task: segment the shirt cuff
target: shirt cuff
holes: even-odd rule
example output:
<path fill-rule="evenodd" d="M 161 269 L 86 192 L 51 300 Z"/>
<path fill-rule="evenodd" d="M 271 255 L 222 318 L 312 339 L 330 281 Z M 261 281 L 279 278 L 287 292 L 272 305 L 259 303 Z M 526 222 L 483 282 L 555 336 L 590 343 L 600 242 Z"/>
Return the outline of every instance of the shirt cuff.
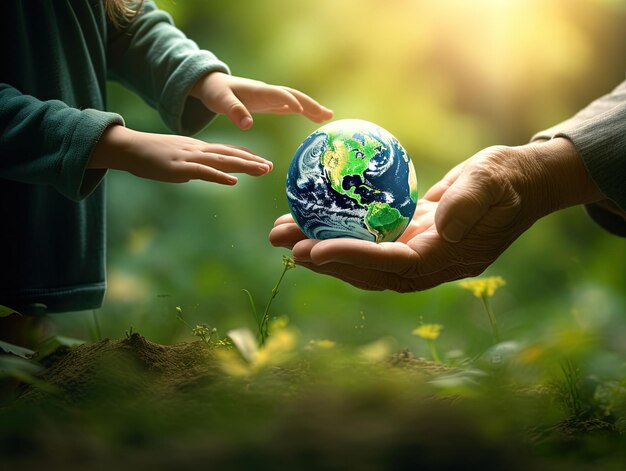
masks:
<path fill-rule="evenodd" d="M 220 61 L 207 51 L 198 51 L 191 55 L 183 61 L 169 78 L 165 86 L 159 106 L 159 112 L 166 125 L 176 133 L 187 135 L 194 134 L 205 128 L 217 115 L 209 110 L 197 99 L 189 96 L 189 92 L 200 78 L 208 73 L 217 71 L 230 74 L 230 70 L 226 64 Z"/>
<path fill-rule="evenodd" d="M 79 201 L 89 196 L 100 183 L 106 173 L 106 170 L 86 169 L 93 150 L 106 128 L 114 124 L 125 125 L 122 117 L 114 113 L 104 112 L 93 109 L 81 110 L 82 116 L 78 121 L 71 138 L 66 141 L 66 148 L 63 152 L 63 158 L 59 172 L 60 177 L 56 186 L 57 190 L 65 196 L 74 201 Z"/>

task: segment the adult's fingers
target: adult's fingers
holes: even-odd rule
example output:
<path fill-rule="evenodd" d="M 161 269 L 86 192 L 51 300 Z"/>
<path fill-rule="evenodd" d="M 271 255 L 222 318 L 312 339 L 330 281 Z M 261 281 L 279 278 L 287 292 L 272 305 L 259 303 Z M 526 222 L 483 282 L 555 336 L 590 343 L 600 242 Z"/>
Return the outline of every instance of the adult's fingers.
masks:
<path fill-rule="evenodd" d="M 500 200 L 504 191 L 488 168 L 478 168 L 467 170 L 460 175 L 441 196 L 435 215 L 435 223 L 438 231 L 445 240 L 454 243 L 459 242 L 487 212 L 489 208 Z"/>
<path fill-rule="evenodd" d="M 331 276 L 340 280 L 348 283 L 360 289 L 380 291 L 391 288 L 390 278 L 387 276 L 380 277 L 380 273 L 376 273 L 372 271 L 359 269 L 346 265 L 332 263 L 325 265 L 316 265 L 311 262 L 307 262 L 296 260 L 296 264 L 304 267 L 320 274 Z"/>
<path fill-rule="evenodd" d="M 270 232 L 269 236 L 269 240 L 272 245 L 278 247 L 283 247 L 292 248 L 297 243 L 307 238 L 306 237 L 295 223 L 285 223 L 274 227 Z"/>
<path fill-rule="evenodd" d="M 417 235 L 405 244 L 400 242 L 375 244 L 376 243 L 352 239 L 334 239 L 322 241 L 304 240 L 297 242 L 293 247 L 293 256 L 298 260 L 312 263 L 319 266 L 334 263 L 385 273 L 393 274 L 408 278 L 418 278 L 427 276 L 455 266 L 462 268 L 473 262 L 464 260 L 463 246 L 450 243 L 441 238 L 433 225 L 431 228 Z"/>
<path fill-rule="evenodd" d="M 295 223 L 293 216 L 289 213 L 285 214 L 284 214 L 277 218 L 275 222 L 274 223 L 274 227 L 275 227 L 282 224 L 291 223 Z"/>
<path fill-rule="evenodd" d="M 300 242 L 301 247 L 294 247 L 294 255 L 301 259 L 306 253 L 303 249 L 309 249 L 309 260 L 317 265 L 322 265 L 330 263 L 337 263 L 384 272 L 403 275 L 413 271 L 415 266 L 419 263 L 419 256 L 406 245 L 401 243 L 382 243 L 378 244 L 371 242 L 354 239 L 329 239 L 331 240 L 320 241 L 308 248 L 306 241 Z"/>
<path fill-rule="evenodd" d="M 323 265 L 317 265 L 311 262 L 296 261 L 297 264 L 318 273 L 332 276 L 361 289 L 375 291 L 390 290 L 401 293 L 405 293 L 426 290 L 437 286 L 443 283 L 459 279 L 464 277 L 450 268 L 445 269 L 435 273 L 414 278 L 408 278 L 396 274 L 369 269 L 356 267 L 339 263 L 331 263 Z"/>
<path fill-rule="evenodd" d="M 426 192 L 422 199 L 434 202 L 438 202 L 444 194 L 454 182 L 457 179 L 466 163 L 462 162 L 454 167 L 449 171 L 447 173 L 444 178 L 435 184 L 429 189 Z"/>
<path fill-rule="evenodd" d="M 437 207 L 437 203 L 422 199 L 418 201 L 416 209 L 412 219 L 406 229 L 398 239 L 397 242 L 406 243 L 417 235 L 426 231 L 434 226 L 434 219 L 435 211 Z"/>

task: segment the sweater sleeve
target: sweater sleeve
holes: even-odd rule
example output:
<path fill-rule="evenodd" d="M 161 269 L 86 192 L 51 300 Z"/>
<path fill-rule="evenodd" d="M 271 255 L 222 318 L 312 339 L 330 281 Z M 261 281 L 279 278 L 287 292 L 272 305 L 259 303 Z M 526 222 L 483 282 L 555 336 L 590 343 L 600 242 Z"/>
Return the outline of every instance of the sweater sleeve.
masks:
<path fill-rule="evenodd" d="M 217 59 L 215 55 L 208 51 L 199 49 L 196 43 L 188 39 L 180 30 L 175 27 L 171 18 L 167 13 L 157 8 L 151 1 L 146 1 L 142 11 L 126 30 L 116 31 L 110 27 L 107 57 L 109 76 L 118 81 L 139 95 L 151 106 L 157 109 L 165 124 L 176 133 L 193 134 L 201 130 L 216 116 L 198 100 L 187 95 L 198 79 L 209 72 L 218 71 L 230 73 L 227 65 Z"/>
<path fill-rule="evenodd" d="M 5 83 L 0 83 L 0 178 L 32 184 L 43 184 L 52 186 L 65 196 L 75 201 L 80 200 L 89 195 L 98 184 L 104 175 L 104 170 L 88 170 L 86 167 L 93 148 L 106 128 L 112 124 L 125 124 L 119 115 L 91 109 L 79 110 L 57 100 L 42 101 L 32 96 L 23 94 L 15 88 Z"/>
<path fill-rule="evenodd" d="M 571 118 L 533 136 L 532 140 L 547 139 L 562 137 L 569 139 L 579 152 L 591 177 L 609 201 L 587 206 L 587 211 L 592 219 L 608 231 L 617 235 L 626 236 L 626 159 L 626 80 L 610 93 L 596 100 Z"/>

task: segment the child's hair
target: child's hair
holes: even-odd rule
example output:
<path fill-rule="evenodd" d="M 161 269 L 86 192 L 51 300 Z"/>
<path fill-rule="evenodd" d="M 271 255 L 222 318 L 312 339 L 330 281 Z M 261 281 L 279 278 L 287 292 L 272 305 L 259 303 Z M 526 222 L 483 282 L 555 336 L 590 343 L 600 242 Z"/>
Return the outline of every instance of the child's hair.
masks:
<path fill-rule="evenodd" d="M 141 10 L 143 6 L 144 0 L 104 0 L 106 14 L 109 20 L 116 29 L 121 29 L 127 26 Z"/>

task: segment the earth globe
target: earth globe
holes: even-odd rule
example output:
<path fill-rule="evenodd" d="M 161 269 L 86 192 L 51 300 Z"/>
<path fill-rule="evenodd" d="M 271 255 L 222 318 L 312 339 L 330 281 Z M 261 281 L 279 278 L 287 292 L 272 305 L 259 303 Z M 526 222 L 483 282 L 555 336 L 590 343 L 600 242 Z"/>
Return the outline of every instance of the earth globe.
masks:
<path fill-rule="evenodd" d="M 288 204 L 295 221 L 306 236 L 313 239 L 354 238 L 380 243 L 394 241 L 404 232 L 415 211 L 417 199 L 417 180 L 414 167 L 408 154 L 395 137 L 385 129 L 371 122 L 355 119 L 343 119 L 328 123 L 310 134 L 297 149 L 291 161 L 287 176 L 286 189 Z"/>

